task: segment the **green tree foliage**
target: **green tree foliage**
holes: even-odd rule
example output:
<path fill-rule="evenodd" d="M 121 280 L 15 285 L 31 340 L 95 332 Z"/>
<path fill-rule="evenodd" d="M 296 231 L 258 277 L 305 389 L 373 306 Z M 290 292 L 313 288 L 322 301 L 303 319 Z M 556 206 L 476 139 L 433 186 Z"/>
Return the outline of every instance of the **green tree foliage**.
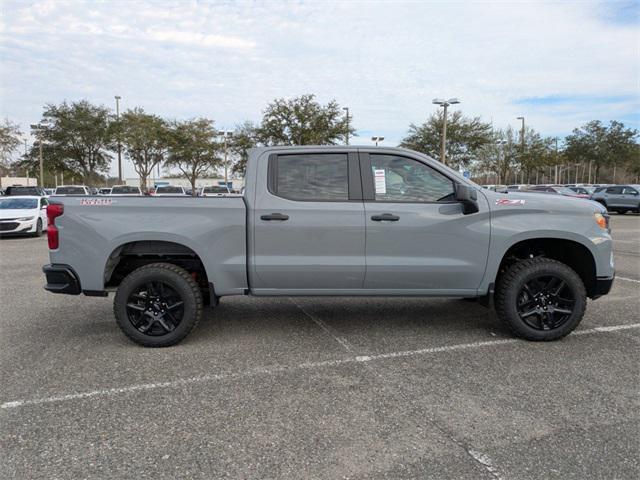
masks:
<path fill-rule="evenodd" d="M 17 124 L 13 123 L 9 119 L 5 119 L 3 123 L 0 126 L 0 173 L 6 174 L 10 170 L 12 157 L 14 153 L 18 148 L 21 143 L 21 132 Z"/>
<path fill-rule="evenodd" d="M 283 99 L 276 99 L 266 107 L 258 134 L 260 141 L 266 145 L 332 145 L 345 141 L 348 127 L 350 136 L 355 135 L 355 130 L 347 119 L 338 103 L 334 99 L 325 105 L 318 103 L 313 94 L 306 94 L 289 100 Z"/>
<path fill-rule="evenodd" d="M 163 166 L 169 168 L 176 167 L 191 183 L 193 197 L 197 194 L 195 185 L 198 178 L 202 177 L 221 164 L 219 155 L 220 144 L 216 140 L 217 133 L 212 120 L 202 118 L 193 120 L 173 122 L 170 126 L 168 147 L 168 157 Z"/>
<path fill-rule="evenodd" d="M 476 156 L 479 149 L 491 143 L 492 139 L 491 125 L 482 121 L 479 117 L 464 117 L 460 111 L 455 111 L 448 116 L 446 150 L 447 164 L 457 166 L 462 165 L 467 166 Z M 430 116 L 422 125 L 410 124 L 408 134 L 402 141 L 400 146 L 424 153 L 439 160 L 442 134 L 443 120 L 443 111 L 438 111 Z"/>
<path fill-rule="evenodd" d="M 490 141 L 476 150 L 476 172 L 489 178 L 496 184 L 505 184 L 509 182 L 509 173 L 514 168 L 517 163 L 519 146 L 517 133 L 509 126 L 506 130 L 498 130 L 493 133 Z"/>
<path fill-rule="evenodd" d="M 94 105 L 85 100 L 70 103 L 64 102 L 59 105 L 48 104 L 45 108 L 37 135 L 37 139 L 51 145 L 56 154 L 63 162 L 67 169 L 80 175 L 89 182 L 95 177 L 99 177 L 99 173 L 107 171 L 109 167 L 110 157 L 108 150 L 111 146 L 114 132 L 111 120 L 110 110 L 106 107 Z"/>
<path fill-rule="evenodd" d="M 232 172 L 238 174 L 244 175 L 248 158 L 248 150 L 261 144 L 259 137 L 258 127 L 251 122 L 247 121 L 237 126 L 232 136 L 230 147 L 233 157 L 233 165 Z"/>
<path fill-rule="evenodd" d="M 535 173 L 543 170 L 545 166 L 550 165 L 554 160 L 553 150 L 554 139 L 550 138 L 545 138 L 538 132 L 531 128 L 526 128 L 525 133 L 525 147 L 523 153 L 521 143 L 518 149 L 518 168 L 524 178 L 524 183 L 531 183 Z"/>
<path fill-rule="evenodd" d="M 130 159 L 140 178 L 140 187 L 144 192 L 147 188 L 147 179 L 150 175 L 154 167 L 163 161 L 169 143 L 169 130 L 166 122 L 161 118 L 155 115 L 145 113 L 142 108 L 135 108 L 122 114 L 117 129 L 117 134 L 125 153 L 126 158 Z"/>
<path fill-rule="evenodd" d="M 599 120 L 594 120 L 579 128 L 574 129 L 571 135 L 567 136 L 565 140 L 565 155 L 568 162 L 573 163 L 583 162 L 592 163 L 595 169 L 595 181 L 597 182 L 602 167 L 629 164 L 633 171 L 634 163 L 638 162 L 638 146 L 636 142 L 638 135 L 637 130 L 625 127 L 623 123 L 616 121 L 611 121 L 608 126 L 603 124 Z"/>

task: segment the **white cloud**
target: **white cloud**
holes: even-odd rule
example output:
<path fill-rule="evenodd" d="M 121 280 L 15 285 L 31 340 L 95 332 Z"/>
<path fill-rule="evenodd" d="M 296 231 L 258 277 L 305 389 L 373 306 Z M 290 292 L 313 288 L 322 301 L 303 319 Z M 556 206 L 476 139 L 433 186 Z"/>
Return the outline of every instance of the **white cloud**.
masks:
<path fill-rule="evenodd" d="M 517 116 L 525 115 L 528 124 L 548 135 L 562 134 L 591 119 L 635 118 L 638 127 L 639 33 L 636 23 L 614 23 L 602 14 L 602 4 L 585 2 L 568 3 L 546 2 L 235 2 L 83 2 L 48 0 L 28 3 L 4 0 L 0 47 L 2 66 L 0 117 L 7 116 L 25 126 L 37 120 L 44 103 L 83 98 L 112 106 L 115 93 L 121 95 L 123 109 L 138 105 L 167 117 L 211 116 L 222 127 L 230 127 L 246 119 L 257 120 L 263 108 L 272 98 L 314 92 L 323 102 L 333 98 L 350 108 L 356 128 L 386 136 L 390 145 L 400 140 L 410 122 L 421 122 L 435 109 L 430 100 L 437 96 L 458 96 L 462 101 L 458 108 L 471 115 L 480 115 L 497 126 L 518 125 Z M 591 103 L 583 101 L 543 107 L 516 103 L 517 99 L 549 96 L 626 97 L 632 100 Z"/>

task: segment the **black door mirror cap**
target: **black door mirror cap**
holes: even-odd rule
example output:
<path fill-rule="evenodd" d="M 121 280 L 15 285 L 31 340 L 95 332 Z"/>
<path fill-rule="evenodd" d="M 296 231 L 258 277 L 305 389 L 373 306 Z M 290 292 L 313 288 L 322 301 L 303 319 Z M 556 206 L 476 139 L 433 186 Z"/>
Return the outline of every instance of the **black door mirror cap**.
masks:
<path fill-rule="evenodd" d="M 468 214 L 475 213 L 479 211 L 477 200 L 477 192 L 475 188 L 459 183 L 455 183 L 455 199 L 460 202 L 463 206 L 463 212 L 465 215 Z"/>

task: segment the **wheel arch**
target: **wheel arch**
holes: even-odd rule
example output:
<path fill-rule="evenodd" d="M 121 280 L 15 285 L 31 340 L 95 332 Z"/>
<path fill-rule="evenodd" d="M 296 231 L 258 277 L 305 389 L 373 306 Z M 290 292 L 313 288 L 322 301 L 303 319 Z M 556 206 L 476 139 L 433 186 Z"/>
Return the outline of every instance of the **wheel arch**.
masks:
<path fill-rule="evenodd" d="M 511 264 L 524 259 L 543 256 L 559 261 L 569 266 L 579 275 L 583 282 L 588 296 L 592 297 L 596 295 L 597 273 L 595 255 L 585 244 L 572 239 L 552 237 L 536 237 L 519 240 L 510 245 L 502 255 L 494 281 L 497 284 L 501 276 Z"/>

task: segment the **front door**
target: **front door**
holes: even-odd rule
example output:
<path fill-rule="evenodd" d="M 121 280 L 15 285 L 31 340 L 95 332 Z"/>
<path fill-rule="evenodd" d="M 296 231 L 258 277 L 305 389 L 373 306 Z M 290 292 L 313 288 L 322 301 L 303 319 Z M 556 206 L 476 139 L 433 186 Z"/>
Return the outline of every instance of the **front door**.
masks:
<path fill-rule="evenodd" d="M 435 165 L 431 166 L 425 160 L 394 154 L 361 153 L 361 168 L 363 172 L 363 194 L 365 198 L 366 240 L 366 264 L 365 289 L 402 290 L 406 292 L 444 294 L 475 292 L 484 276 L 488 253 L 490 232 L 490 219 L 488 206 L 483 194 L 478 194 L 480 212 L 465 215 L 461 204 L 454 200 L 454 181 Z"/>
<path fill-rule="evenodd" d="M 255 208 L 253 212 L 253 250 L 250 260 L 251 283 L 255 294 L 320 294 L 362 288 L 365 270 L 365 226 L 358 158 L 356 153 L 323 153 L 271 154 L 267 164 L 260 165 L 256 188 Z"/>

